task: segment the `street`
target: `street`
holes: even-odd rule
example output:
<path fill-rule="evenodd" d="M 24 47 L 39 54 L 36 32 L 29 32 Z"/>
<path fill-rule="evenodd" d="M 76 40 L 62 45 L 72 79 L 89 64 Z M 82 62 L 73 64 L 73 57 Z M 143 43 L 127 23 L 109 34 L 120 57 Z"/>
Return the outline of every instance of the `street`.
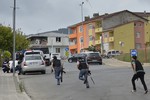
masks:
<path fill-rule="evenodd" d="M 149 91 L 148 94 L 144 95 L 144 89 L 139 79 L 136 83 L 137 87 L 137 92 L 135 93 L 130 92 L 132 89 L 131 79 L 133 74 L 133 72 L 131 68 L 127 66 L 116 67 L 112 67 L 107 65 L 90 65 L 90 69 L 92 74 L 92 76 L 95 82 L 95 84 L 93 84 L 89 76 L 89 79 L 90 87 L 88 90 L 83 83 L 83 82 L 78 79 L 78 75 L 79 71 L 76 67 L 76 63 L 71 63 L 65 62 L 64 65 L 66 73 L 65 75 L 64 73 L 64 81 L 60 86 L 56 85 L 56 79 L 54 78 L 54 74 L 50 72 L 50 67 L 47 67 L 47 71 L 45 75 L 40 73 L 30 73 L 26 75 L 23 75 L 19 76 L 24 85 L 24 87 L 27 93 L 31 98 L 33 100 L 149 100 L 150 96 Z M 146 74 L 145 79 L 146 82 L 149 89 L 150 81 L 150 69 L 147 67 L 145 67 Z"/>

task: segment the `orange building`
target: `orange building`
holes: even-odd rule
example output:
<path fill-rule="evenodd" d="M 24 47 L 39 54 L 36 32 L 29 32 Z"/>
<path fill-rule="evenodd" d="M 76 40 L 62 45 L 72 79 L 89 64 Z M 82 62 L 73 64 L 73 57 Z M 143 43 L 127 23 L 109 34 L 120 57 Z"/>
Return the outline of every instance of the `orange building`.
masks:
<path fill-rule="evenodd" d="M 94 20 L 95 18 L 91 19 L 88 19 L 83 22 L 67 27 L 70 29 L 69 40 L 70 38 L 69 49 L 71 53 L 72 54 L 79 53 L 83 51 L 90 46 L 95 45 L 95 24 Z"/>

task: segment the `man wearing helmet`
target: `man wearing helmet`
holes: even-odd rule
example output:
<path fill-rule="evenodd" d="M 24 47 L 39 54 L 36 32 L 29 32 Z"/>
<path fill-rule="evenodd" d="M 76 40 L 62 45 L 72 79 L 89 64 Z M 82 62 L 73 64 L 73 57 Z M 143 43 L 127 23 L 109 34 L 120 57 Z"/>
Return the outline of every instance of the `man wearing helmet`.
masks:
<path fill-rule="evenodd" d="M 83 83 L 86 84 L 86 88 L 89 88 L 88 77 L 89 66 L 88 65 L 86 59 L 86 57 L 82 57 L 78 58 L 77 64 L 77 68 L 80 70 L 79 75 L 79 79 L 85 82 Z"/>

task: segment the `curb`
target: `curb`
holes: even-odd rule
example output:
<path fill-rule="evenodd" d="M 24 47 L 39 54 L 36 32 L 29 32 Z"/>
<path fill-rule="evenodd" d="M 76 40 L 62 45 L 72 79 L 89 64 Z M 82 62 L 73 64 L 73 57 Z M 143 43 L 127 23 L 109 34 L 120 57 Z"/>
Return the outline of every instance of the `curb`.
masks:
<path fill-rule="evenodd" d="M 26 98 L 26 100 L 31 100 L 31 99 L 27 94 L 24 89 L 23 85 L 19 78 L 18 74 L 15 74 L 16 80 L 17 78 L 17 84 L 16 82 L 17 86 L 17 88 L 18 86 L 20 90 L 19 90 Z"/>

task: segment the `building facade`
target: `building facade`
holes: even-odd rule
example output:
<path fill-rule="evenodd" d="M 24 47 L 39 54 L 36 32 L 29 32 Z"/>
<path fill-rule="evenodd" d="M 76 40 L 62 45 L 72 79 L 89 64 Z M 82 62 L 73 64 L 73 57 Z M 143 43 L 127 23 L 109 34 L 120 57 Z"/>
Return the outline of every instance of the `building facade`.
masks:
<path fill-rule="evenodd" d="M 61 57 L 65 57 L 67 56 L 66 53 L 67 51 L 68 53 L 69 39 L 67 34 L 65 34 L 54 32 L 44 32 L 42 33 L 34 34 L 27 36 L 27 39 L 29 39 L 31 43 L 30 46 L 30 48 L 44 48 L 46 49 L 47 47 L 48 52 L 51 53 L 60 53 Z"/>
<path fill-rule="evenodd" d="M 112 49 L 117 50 L 119 50 L 124 53 L 129 53 L 130 51 L 130 49 L 143 49 L 147 46 L 144 44 L 149 44 L 150 40 L 149 41 L 150 34 L 149 17 L 147 16 L 150 16 L 150 13 L 144 14 L 146 12 L 140 13 L 138 12 L 134 13 L 127 10 L 122 10 L 124 11 L 116 12 L 111 14 L 107 14 L 107 13 L 103 15 L 93 16 L 93 18 L 86 20 L 83 22 L 70 26 L 69 29 L 71 30 L 69 36 L 71 42 L 70 43 L 69 48 L 71 53 L 80 53 L 82 50 L 83 49 L 87 48 L 92 45 L 101 50 L 101 53 L 107 52 L 107 51 Z M 82 26 L 84 31 L 82 32 L 81 33 L 82 28 Z M 73 44 L 73 45 L 71 44 L 72 42 Z M 82 38 L 80 37 L 83 36 Z M 72 35 L 71 33 L 72 31 Z"/>

